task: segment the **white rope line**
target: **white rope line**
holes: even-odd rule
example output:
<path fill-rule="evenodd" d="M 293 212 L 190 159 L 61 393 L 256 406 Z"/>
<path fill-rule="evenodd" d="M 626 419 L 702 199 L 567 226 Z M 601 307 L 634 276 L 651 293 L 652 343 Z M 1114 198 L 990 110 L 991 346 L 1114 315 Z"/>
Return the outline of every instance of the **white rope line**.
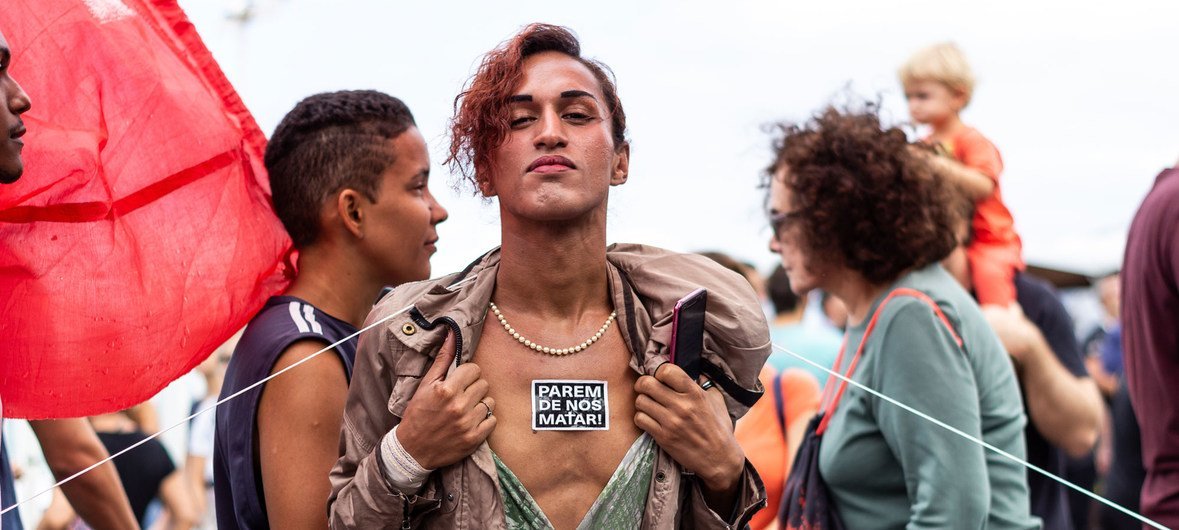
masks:
<path fill-rule="evenodd" d="M 325 352 L 331 350 L 366 331 L 410 310 L 414 305 L 409 305 L 381 319 L 281 370 L 274 373 L 263 379 L 224 398 L 209 406 L 190 415 L 186 418 L 96 463 L 58 482 L 47 489 L 0 510 L 0 514 L 4 514 L 57 488 L 98 467 L 103 465 L 147 442 L 154 439 L 202 414 L 214 409 L 218 406 L 235 398 L 295 368 Z M 464 281 L 450 287 L 456 287 Z"/>
<path fill-rule="evenodd" d="M 773 347 L 805 362 L 849 384 L 947 430 L 1039 473 L 1142 522 L 1161 530 L 1170 530 L 1169 528 L 1113 502 L 1054 474 L 939 420 L 859 383 L 837 372 L 774 343 Z"/>

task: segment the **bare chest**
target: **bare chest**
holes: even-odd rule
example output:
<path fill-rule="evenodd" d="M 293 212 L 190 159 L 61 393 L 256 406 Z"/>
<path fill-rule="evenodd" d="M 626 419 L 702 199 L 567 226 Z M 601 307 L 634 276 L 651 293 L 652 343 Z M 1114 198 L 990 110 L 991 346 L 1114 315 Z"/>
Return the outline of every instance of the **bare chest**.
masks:
<path fill-rule="evenodd" d="M 635 397 L 634 384 L 639 375 L 630 367 L 631 356 L 615 326 L 609 329 L 597 343 L 580 352 L 564 356 L 555 356 L 537 352 L 522 345 L 505 332 L 493 318 L 485 326 L 473 361 L 480 366 L 496 404 L 497 427 L 488 440 L 491 449 L 517 477 L 554 523 L 564 514 L 573 520 L 585 513 L 604 487 L 640 432 L 633 422 Z M 537 415 L 547 411 L 536 410 L 533 382 L 553 380 L 604 382 L 604 400 L 609 428 L 605 430 L 533 430 Z"/>

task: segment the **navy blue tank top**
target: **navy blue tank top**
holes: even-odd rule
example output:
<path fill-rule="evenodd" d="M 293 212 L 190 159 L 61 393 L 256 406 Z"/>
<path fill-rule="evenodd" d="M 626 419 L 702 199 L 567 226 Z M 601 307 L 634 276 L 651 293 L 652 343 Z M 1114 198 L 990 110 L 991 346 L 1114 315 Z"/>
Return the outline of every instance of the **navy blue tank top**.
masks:
<path fill-rule="evenodd" d="M 257 448 L 257 412 L 264 384 L 217 407 L 214 455 L 214 486 L 218 528 L 224 530 L 267 529 L 269 524 L 265 506 L 260 464 Z M 324 313 L 301 299 L 289 296 L 277 296 L 269 299 L 263 308 L 248 324 L 229 363 L 220 396 L 223 399 L 267 377 L 283 351 L 294 342 L 307 339 L 320 340 L 326 345 L 333 344 L 357 331 L 354 326 Z M 349 382 L 354 363 L 357 343 L 355 336 L 331 351 L 342 360 Z"/>

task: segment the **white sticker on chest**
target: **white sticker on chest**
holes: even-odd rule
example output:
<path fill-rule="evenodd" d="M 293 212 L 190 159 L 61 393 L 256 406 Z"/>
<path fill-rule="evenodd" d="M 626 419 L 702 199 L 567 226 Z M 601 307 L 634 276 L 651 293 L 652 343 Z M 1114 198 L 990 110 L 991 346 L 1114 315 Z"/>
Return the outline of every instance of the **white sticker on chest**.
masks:
<path fill-rule="evenodd" d="M 609 415 L 607 381 L 577 380 L 533 380 L 531 389 L 532 407 L 532 430 L 574 431 L 589 430 L 609 430 Z"/>

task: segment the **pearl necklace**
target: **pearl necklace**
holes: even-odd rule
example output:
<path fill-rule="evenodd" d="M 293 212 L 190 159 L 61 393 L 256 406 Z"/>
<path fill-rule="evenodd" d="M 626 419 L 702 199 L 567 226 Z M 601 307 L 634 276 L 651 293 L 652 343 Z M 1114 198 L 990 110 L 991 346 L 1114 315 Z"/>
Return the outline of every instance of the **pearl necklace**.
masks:
<path fill-rule="evenodd" d="M 593 336 L 579 344 L 568 348 L 554 348 L 543 346 L 529 340 L 516 331 L 506 320 L 499 309 L 494 302 L 489 302 L 490 308 L 498 319 L 506 332 L 523 345 L 538 352 L 558 356 L 562 356 L 580 352 L 598 341 L 605 333 L 616 317 L 616 310 L 612 312 L 603 325 Z"/>

